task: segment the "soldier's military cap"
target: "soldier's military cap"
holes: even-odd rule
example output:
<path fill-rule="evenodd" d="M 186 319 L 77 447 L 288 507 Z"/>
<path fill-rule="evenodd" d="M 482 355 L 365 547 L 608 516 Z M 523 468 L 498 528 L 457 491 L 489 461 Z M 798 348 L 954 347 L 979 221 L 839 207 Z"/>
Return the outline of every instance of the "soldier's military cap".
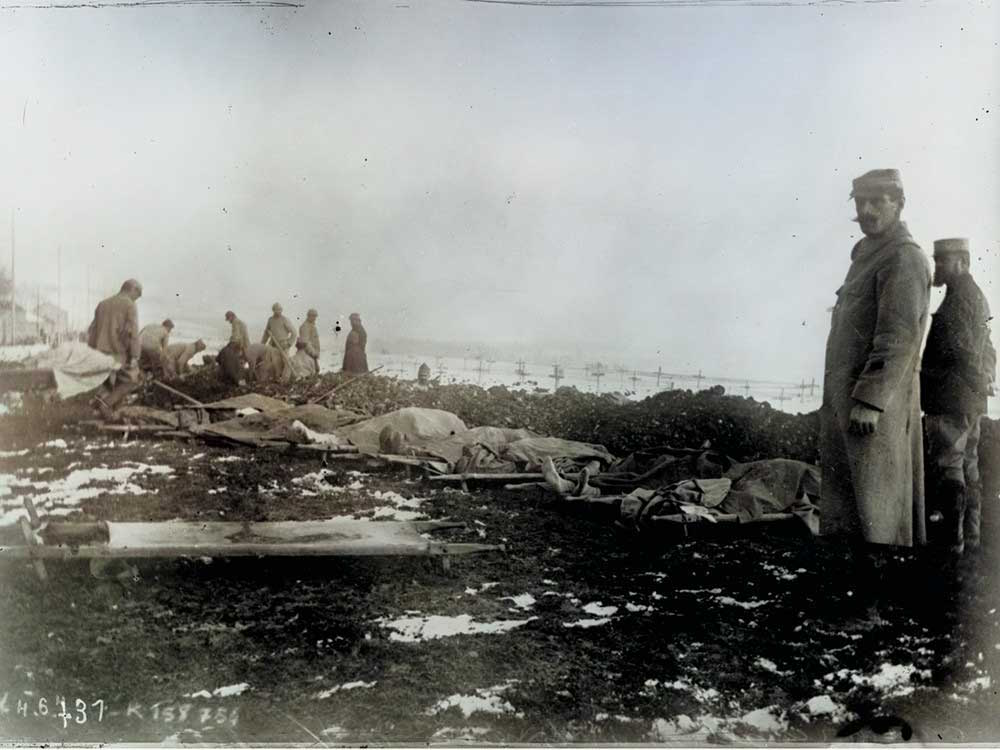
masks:
<path fill-rule="evenodd" d="M 933 255 L 936 257 L 951 254 L 961 254 L 968 257 L 970 253 L 969 248 L 969 240 L 966 238 L 948 238 L 934 241 Z"/>
<path fill-rule="evenodd" d="M 878 169 L 872 170 L 853 180 L 850 198 L 854 198 L 858 195 L 869 195 L 876 194 L 880 195 L 890 190 L 897 190 L 903 194 L 903 187 L 899 170 L 895 169 Z"/>

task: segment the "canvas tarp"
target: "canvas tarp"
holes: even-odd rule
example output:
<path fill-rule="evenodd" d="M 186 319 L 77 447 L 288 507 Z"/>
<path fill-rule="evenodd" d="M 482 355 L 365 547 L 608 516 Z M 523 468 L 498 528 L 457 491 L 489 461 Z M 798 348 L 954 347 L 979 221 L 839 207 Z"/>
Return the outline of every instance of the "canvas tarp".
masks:
<path fill-rule="evenodd" d="M 789 513 L 802 520 L 813 534 L 818 533 L 818 501 L 820 486 L 820 472 L 817 466 L 789 459 L 771 459 L 742 464 L 717 452 L 671 449 L 656 456 L 649 453 L 633 461 L 623 460 L 616 465 L 625 469 L 616 475 L 615 467 L 593 479 L 592 484 L 607 493 L 609 487 L 623 493 L 619 497 L 609 494 L 595 500 L 612 509 L 620 521 L 633 526 L 644 526 L 662 516 L 684 515 L 712 520 L 719 515 L 735 516 L 741 523 L 757 520 L 768 514 Z M 687 473 L 686 479 L 677 478 L 680 473 Z"/>
<path fill-rule="evenodd" d="M 285 406 L 281 409 L 273 409 L 209 424 L 193 425 L 187 429 L 195 435 L 220 438 L 243 444 L 258 445 L 268 441 L 306 442 L 302 432 L 292 427 L 297 422 L 319 433 L 335 433 L 341 428 L 365 418 L 348 410 L 328 409 L 319 405 Z"/>
<path fill-rule="evenodd" d="M 68 398 L 97 388 L 117 365 L 112 357 L 89 347 L 83 342 L 63 342 L 54 348 L 45 350 L 24 360 L 25 367 L 36 369 L 49 369 L 53 371 L 59 396 L 63 398 Z"/>

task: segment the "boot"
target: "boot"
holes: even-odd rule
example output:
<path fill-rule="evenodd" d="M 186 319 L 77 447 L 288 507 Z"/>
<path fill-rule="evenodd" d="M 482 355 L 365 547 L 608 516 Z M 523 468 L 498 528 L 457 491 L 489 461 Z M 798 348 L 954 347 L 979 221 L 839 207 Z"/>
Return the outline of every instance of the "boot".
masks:
<path fill-rule="evenodd" d="M 939 499 L 938 506 L 944 514 L 943 527 L 943 535 L 939 542 L 955 556 L 960 556 L 964 550 L 964 521 L 966 505 L 966 489 L 963 483 L 953 479 L 943 479 L 940 484 L 938 493 Z"/>
<path fill-rule="evenodd" d="M 966 501 L 963 534 L 966 548 L 971 551 L 978 550 L 980 546 L 981 526 L 981 498 L 982 488 L 980 483 L 976 482 L 968 485 L 965 492 Z"/>

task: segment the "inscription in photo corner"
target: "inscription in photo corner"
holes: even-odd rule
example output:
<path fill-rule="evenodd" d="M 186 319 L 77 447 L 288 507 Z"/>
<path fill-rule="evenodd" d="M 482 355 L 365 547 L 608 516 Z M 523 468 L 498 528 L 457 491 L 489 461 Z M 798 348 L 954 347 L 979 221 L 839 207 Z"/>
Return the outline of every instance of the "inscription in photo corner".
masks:
<path fill-rule="evenodd" d="M 52 696 L 38 696 L 29 691 L 17 692 L 6 691 L 0 694 L 0 722 L 50 722 L 62 725 L 63 729 L 123 720 L 127 722 L 150 722 L 198 727 L 218 726 L 235 727 L 239 721 L 240 707 L 213 706 L 193 701 L 160 701 L 152 704 L 130 701 L 120 706 L 110 705 L 105 699 L 58 695 Z"/>

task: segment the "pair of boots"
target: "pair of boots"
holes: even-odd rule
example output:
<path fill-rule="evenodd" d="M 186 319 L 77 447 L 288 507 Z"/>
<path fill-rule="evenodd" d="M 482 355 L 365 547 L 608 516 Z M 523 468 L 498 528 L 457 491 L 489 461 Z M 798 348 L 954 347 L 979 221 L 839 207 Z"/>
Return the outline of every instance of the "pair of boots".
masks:
<path fill-rule="evenodd" d="M 90 404 L 101 416 L 105 421 L 111 421 L 114 417 L 116 408 L 124 401 L 127 396 L 140 387 L 141 383 L 132 377 L 127 370 L 121 369 L 111 373 L 101 386 L 99 391 Z"/>
<path fill-rule="evenodd" d="M 967 549 L 974 550 L 979 548 L 981 533 L 981 486 L 977 483 L 967 486 L 958 480 L 944 479 L 939 484 L 936 504 L 937 509 L 930 517 L 932 524 L 938 525 L 937 542 L 958 557 Z"/>

